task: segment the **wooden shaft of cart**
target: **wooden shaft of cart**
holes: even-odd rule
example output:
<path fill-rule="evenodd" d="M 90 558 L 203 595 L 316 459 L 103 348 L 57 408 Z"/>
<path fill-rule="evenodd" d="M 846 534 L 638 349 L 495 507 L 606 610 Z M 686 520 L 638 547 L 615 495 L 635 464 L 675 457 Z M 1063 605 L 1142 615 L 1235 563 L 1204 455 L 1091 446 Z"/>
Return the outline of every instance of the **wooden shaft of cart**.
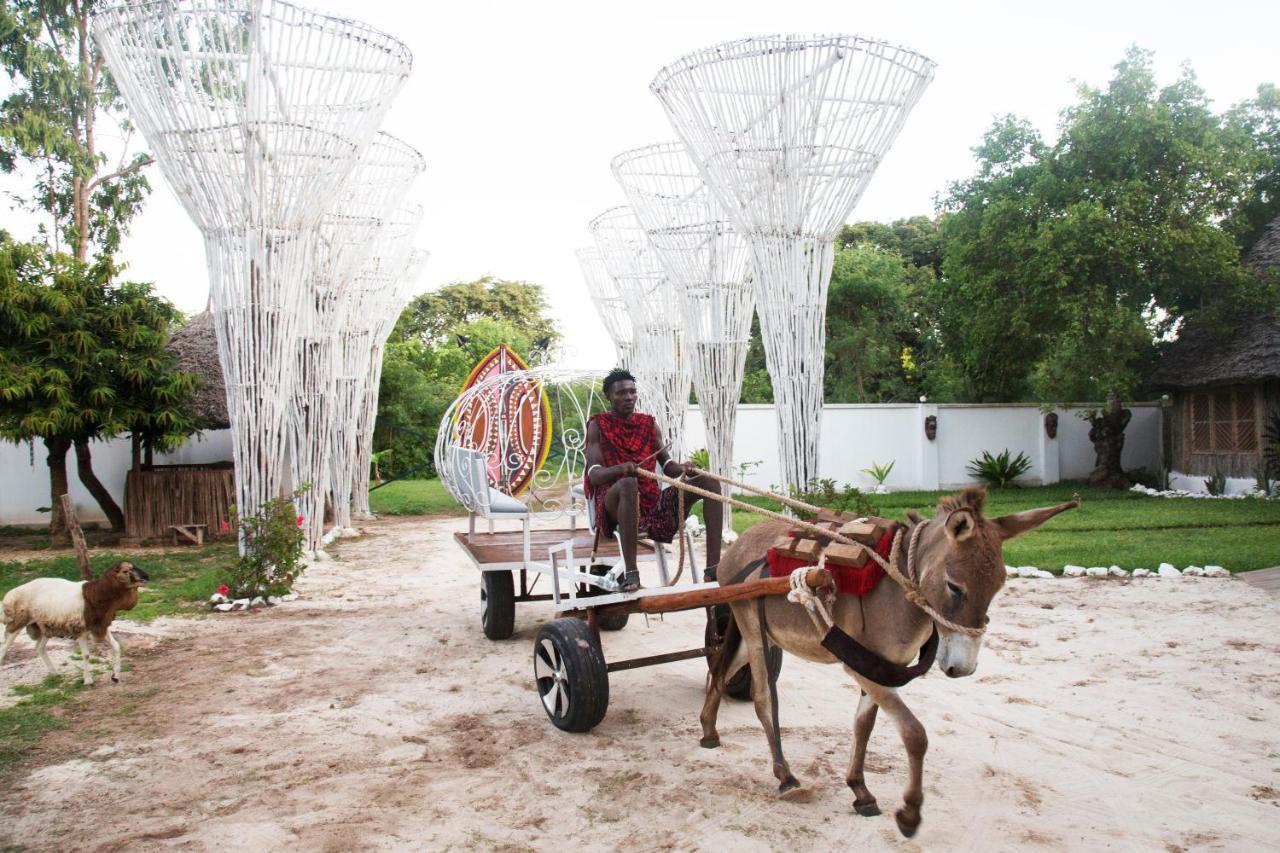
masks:
<path fill-rule="evenodd" d="M 682 611 L 775 595 L 786 595 L 790 590 L 790 578 L 786 576 L 776 577 L 767 577 L 719 587 L 689 590 L 642 597 L 636 599 L 598 606 L 594 609 L 601 616 L 626 613 L 662 613 Z M 812 589 L 834 589 L 834 581 L 830 571 L 824 568 L 811 568 L 806 575 L 805 582 Z"/>

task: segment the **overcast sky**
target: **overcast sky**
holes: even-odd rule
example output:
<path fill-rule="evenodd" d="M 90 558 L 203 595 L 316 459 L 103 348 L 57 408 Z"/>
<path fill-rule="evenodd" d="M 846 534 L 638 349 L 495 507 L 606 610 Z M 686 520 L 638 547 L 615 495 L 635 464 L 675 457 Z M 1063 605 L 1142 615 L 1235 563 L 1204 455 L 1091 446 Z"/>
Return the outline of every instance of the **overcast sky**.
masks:
<path fill-rule="evenodd" d="M 735 38 L 771 33 L 847 33 L 894 42 L 925 54 L 938 63 L 935 77 L 850 220 L 932 214 L 936 193 L 973 170 L 971 150 L 995 116 L 1010 112 L 1030 119 L 1052 138 L 1059 110 L 1073 99 L 1078 82 L 1102 86 L 1130 43 L 1154 50 L 1160 83 L 1170 83 L 1187 60 L 1219 111 L 1254 94 L 1258 83 L 1280 81 L 1280 2 L 1169 2 L 862 2 L 847 0 L 653 0 L 641 3 L 485 0 L 417 4 L 395 0 L 317 0 L 304 6 L 373 24 L 406 41 L 415 55 L 413 75 L 390 112 L 384 128 L 422 150 L 429 167 L 415 191 L 427 211 L 419 243 L 433 253 L 421 283 L 423 289 L 489 274 L 543 284 L 577 363 L 598 366 L 612 361 L 612 348 L 598 329 L 573 252 L 591 241 L 585 224 L 598 213 L 623 201 L 607 164 L 623 150 L 674 138 L 649 84 L 660 67 L 698 48 Z M 122 248 L 131 278 L 156 282 L 157 290 L 188 312 L 203 309 L 208 289 L 202 242 L 156 168 L 150 172 L 155 191 Z M 21 233 L 24 218 L 11 213 L 5 225 Z"/>

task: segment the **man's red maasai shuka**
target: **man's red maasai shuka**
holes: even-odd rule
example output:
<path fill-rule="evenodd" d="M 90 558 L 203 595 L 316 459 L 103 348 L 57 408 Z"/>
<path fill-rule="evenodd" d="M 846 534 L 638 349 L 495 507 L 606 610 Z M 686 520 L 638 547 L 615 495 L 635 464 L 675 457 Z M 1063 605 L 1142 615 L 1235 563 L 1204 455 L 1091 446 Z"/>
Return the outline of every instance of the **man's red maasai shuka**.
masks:
<path fill-rule="evenodd" d="M 621 417 L 609 410 L 595 414 L 589 421 L 597 424 L 600 436 L 600 448 L 605 466 L 610 467 L 628 462 L 639 463 L 649 457 L 642 467 L 652 471 L 656 470 L 657 464 L 655 457 L 659 450 L 656 422 L 652 416 L 637 412 L 626 418 Z M 643 522 L 657 503 L 660 489 L 656 480 L 640 476 L 637 480 L 639 519 Z M 589 500 L 596 498 L 596 491 L 591 484 L 589 474 L 584 474 L 584 491 Z M 603 498 L 605 490 L 602 486 L 599 497 Z"/>
<path fill-rule="evenodd" d="M 871 592 L 885 575 L 885 570 L 874 560 L 868 558 L 862 567 L 853 567 L 827 563 L 826 567 L 834 577 L 838 592 L 862 597 Z M 770 576 L 779 577 L 789 576 L 794 569 L 817 564 L 812 562 L 782 555 L 773 547 L 765 553 Z M 882 535 L 875 547 L 876 554 L 888 561 L 898 525 L 894 525 Z M 793 535 L 809 535 L 800 531 L 792 531 Z"/>

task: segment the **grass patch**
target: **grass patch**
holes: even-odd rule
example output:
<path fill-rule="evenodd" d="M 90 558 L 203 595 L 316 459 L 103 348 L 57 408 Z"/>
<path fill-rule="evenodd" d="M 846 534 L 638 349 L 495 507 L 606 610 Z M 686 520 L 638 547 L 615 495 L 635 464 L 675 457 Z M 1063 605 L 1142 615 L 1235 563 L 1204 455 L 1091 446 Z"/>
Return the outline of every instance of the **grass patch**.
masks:
<path fill-rule="evenodd" d="M 1062 483 L 1050 486 L 989 491 L 985 514 L 998 515 L 1064 502 L 1079 492 L 1084 506 L 1057 517 L 1037 531 L 1006 543 L 1004 554 L 1009 565 L 1035 565 L 1058 573 L 1066 564 L 1154 568 L 1162 561 L 1178 566 L 1216 564 L 1235 572 L 1271 567 L 1280 561 L 1280 501 L 1167 499 L 1151 497 L 1131 492 L 1094 489 L 1079 483 Z M 868 496 L 883 517 L 903 519 L 908 508 L 930 516 L 939 499 L 952 491 L 908 491 Z M 733 515 L 733 527 L 738 533 L 761 521 L 761 517 L 736 509 Z M 754 496 L 740 496 L 745 502 L 780 511 L 778 503 Z"/>
<path fill-rule="evenodd" d="M 447 491 L 438 479 L 397 480 L 369 493 L 370 509 L 379 514 L 403 516 L 414 515 L 465 515 L 466 511 Z"/>
<path fill-rule="evenodd" d="M 122 555 L 105 551 L 92 554 L 90 561 L 95 576 L 121 559 L 129 559 L 146 571 L 151 578 L 134 609 L 122 615 L 131 620 L 146 622 L 161 616 L 191 613 L 202 607 L 208 598 L 227 577 L 231 567 L 238 558 L 235 543 L 213 543 L 197 550 L 158 552 L 153 555 Z M 68 555 L 22 562 L 0 562 L 0 596 L 12 588 L 37 577 L 59 577 L 71 580 L 80 580 L 79 568 L 73 555 Z"/>
<path fill-rule="evenodd" d="M 82 687 L 79 675 L 72 676 L 50 675 L 37 685 L 15 685 L 11 690 L 22 698 L 12 706 L 0 710 L 0 773 L 21 759 L 30 745 L 46 732 L 63 726 L 62 718 L 50 711 L 74 696 Z"/>

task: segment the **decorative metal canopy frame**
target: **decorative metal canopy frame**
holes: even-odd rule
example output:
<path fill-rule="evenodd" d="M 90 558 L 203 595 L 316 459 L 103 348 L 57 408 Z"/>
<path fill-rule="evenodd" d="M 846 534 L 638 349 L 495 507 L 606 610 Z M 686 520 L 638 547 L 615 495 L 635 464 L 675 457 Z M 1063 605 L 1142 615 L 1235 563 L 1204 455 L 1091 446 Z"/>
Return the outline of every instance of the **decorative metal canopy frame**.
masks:
<path fill-rule="evenodd" d="M 296 372 L 290 422 L 293 483 L 312 485 L 296 500 L 303 523 L 305 549 L 313 555 L 321 550 L 324 534 L 324 510 L 328 489 L 336 395 L 339 313 L 362 268 L 378 244 L 378 238 L 426 165 L 420 153 L 408 144 L 381 131 L 365 151 L 344 186 L 335 207 L 320 220 L 307 296 L 303 301 L 295 350 Z M 396 240 L 405 237 L 391 224 Z"/>
<path fill-rule="evenodd" d="M 590 247 L 577 250 L 576 255 L 590 296 L 603 325 L 615 346 L 620 366 L 631 368 L 633 359 L 634 339 L 633 322 L 626 303 L 614 278 L 610 275 L 598 247 Z"/>
<path fill-rule="evenodd" d="M 678 289 L 652 250 L 644 230 L 629 206 L 619 206 L 600 214 L 589 225 L 606 269 L 615 281 L 632 319 L 634 336 L 632 369 L 643 386 L 650 388 L 659 396 L 658 400 L 642 400 L 642 404 L 655 411 L 664 441 L 669 442 L 672 456 L 680 459 L 684 450 L 683 441 L 684 423 L 691 383 L 691 374 L 687 348 L 683 338 L 683 313 Z"/>
<path fill-rule="evenodd" d="M 677 133 L 731 220 L 751 244 L 759 313 L 778 414 L 779 447 L 784 480 L 787 486 L 804 487 L 817 473 L 824 371 L 825 310 L 837 228 L 847 219 L 909 113 L 932 78 L 934 62 L 909 50 L 852 36 L 801 37 L 788 35 L 742 39 L 699 50 L 662 69 L 651 84 Z"/>
<path fill-rule="evenodd" d="M 267 500 L 280 494 L 284 479 L 297 321 L 315 251 L 316 226 L 330 206 L 411 70 L 411 54 L 402 42 L 364 25 L 318 14 L 277 0 L 162 0 L 104 8 L 94 19 L 94 37 L 166 179 L 204 235 L 210 271 L 211 297 L 232 426 L 238 509 L 242 515 L 256 514 Z"/>
<path fill-rule="evenodd" d="M 750 271 L 750 249 L 745 239 L 732 227 L 681 143 L 662 143 L 622 153 L 613 159 L 611 166 L 654 250 L 675 287 L 683 314 L 683 340 L 691 355 L 693 381 L 706 429 L 711 472 L 727 478 L 733 475 L 733 443 L 755 300 Z"/>

